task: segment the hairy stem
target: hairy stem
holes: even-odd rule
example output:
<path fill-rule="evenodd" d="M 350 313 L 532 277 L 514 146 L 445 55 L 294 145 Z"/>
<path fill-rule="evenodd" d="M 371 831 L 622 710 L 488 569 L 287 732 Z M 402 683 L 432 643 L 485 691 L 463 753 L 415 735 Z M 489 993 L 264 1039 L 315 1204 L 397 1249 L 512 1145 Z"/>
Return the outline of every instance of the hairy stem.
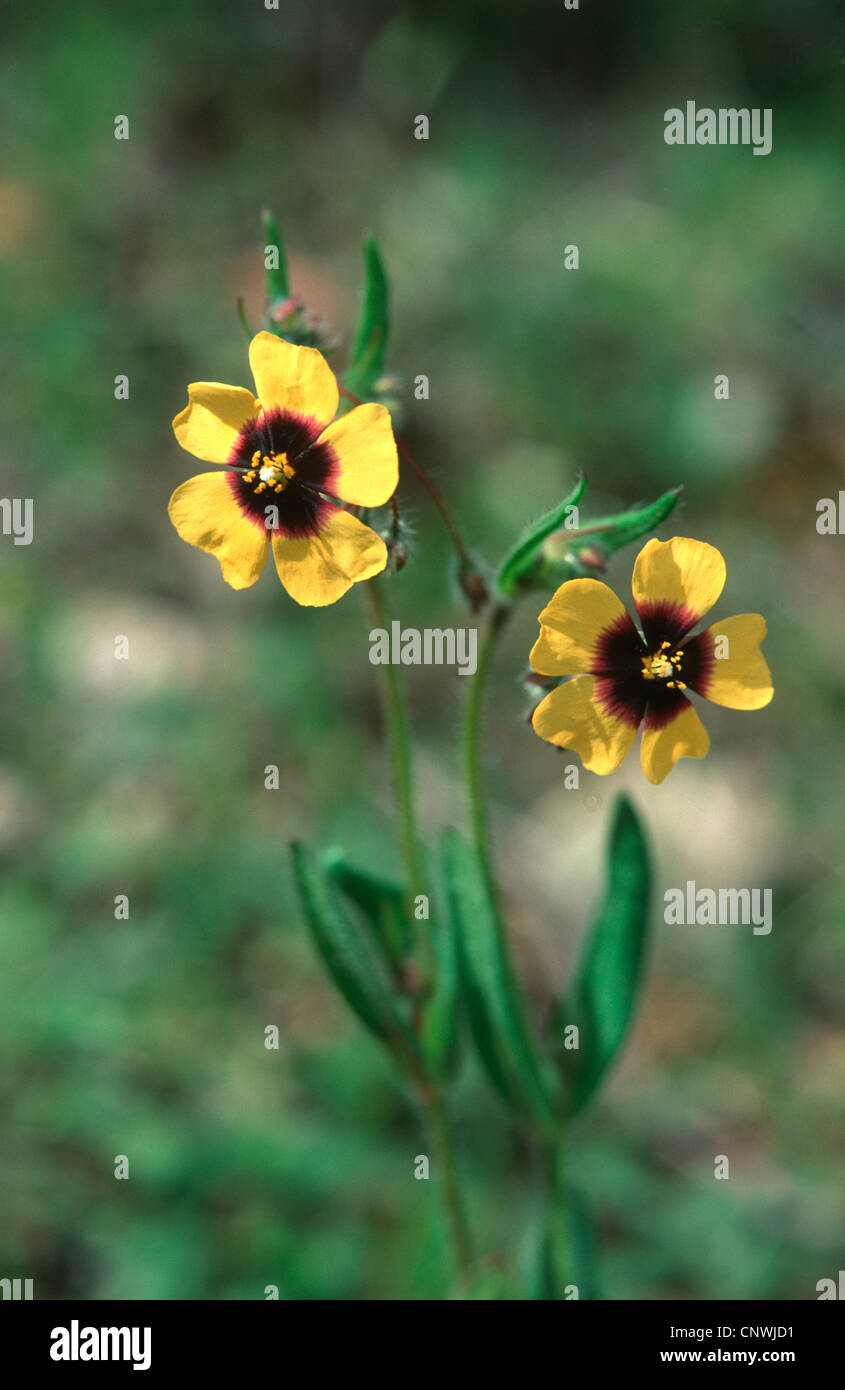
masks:
<path fill-rule="evenodd" d="M 423 893 L 422 882 L 423 876 L 415 807 L 411 732 L 402 680 L 398 668 L 390 662 L 380 666 L 382 698 L 391 756 L 401 852 L 405 871 L 407 908 L 412 921 L 414 900 Z M 380 579 L 374 577 L 365 584 L 374 627 L 387 629 L 389 625 Z M 426 964 L 433 970 L 433 954 L 430 933 L 425 933 Z"/>
<path fill-rule="evenodd" d="M 481 743 L 486 685 L 496 644 L 511 611 L 510 604 L 498 603 L 490 613 L 482 639 L 476 673 L 472 676 L 464 713 L 463 732 L 463 758 L 473 840 L 479 861 L 486 875 L 491 891 L 495 890 L 495 877 L 493 870 L 484 796 Z"/>
<path fill-rule="evenodd" d="M 411 733 L 401 676 L 397 667 L 389 663 L 381 666 L 383 699 L 391 753 L 400 836 L 406 879 L 407 910 L 412 921 L 414 900 L 423 890 L 422 866 L 415 809 Z M 416 1076 L 416 1088 L 432 1143 L 435 1173 L 456 1268 L 463 1278 L 469 1274 L 472 1261 L 471 1239 L 459 1182 L 446 1103 L 438 1084 L 425 1077 Z M 386 629 L 389 624 L 380 581 L 372 578 L 366 585 L 374 626 Z M 431 934 L 426 930 L 423 942 L 428 987 L 433 986 L 436 966 Z"/>
<path fill-rule="evenodd" d="M 432 1143 L 435 1175 L 446 1219 L 447 1231 L 456 1270 L 460 1278 L 467 1279 L 472 1272 L 473 1256 L 472 1242 L 464 1203 L 459 1182 L 450 1124 L 445 1098 L 438 1088 L 425 1089 L 420 1095 L 425 1114 L 426 1123 Z"/>
<path fill-rule="evenodd" d="M 500 602 L 491 610 L 482 639 L 477 669 L 469 690 L 463 723 L 463 753 L 473 844 L 495 902 L 498 895 L 488 828 L 484 792 L 481 739 L 486 688 L 497 643 L 511 611 L 511 604 Z M 566 1229 L 565 1196 L 560 1174 L 561 1134 L 540 1133 L 536 1136 L 542 1159 L 542 1177 L 545 1194 L 545 1214 L 543 1286 L 549 1298 L 562 1299 L 570 1263 L 569 1234 Z"/>
<path fill-rule="evenodd" d="M 397 447 L 401 456 L 411 467 L 429 494 L 442 518 L 462 567 L 471 567 L 471 558 L 460 532 L 440 489 L 435 481 L 403 441 L 397 439 Z"/>
<path fill-rule="evenodd" d="M 561 1145 L 560 1136 L 544 1136 L 539 1139 L 542 1159 L 546 1206 L 545 1220 L 546 1224 L 545 1245 L 544 1294 L 547 1299 L 562 1300 L 567 1284 L 573 1282 L 571 1264 L 571 1237 L 567 1221 L 565 1189 L 561 1174 Z"/>
<path fill-rule="evenodd" d="M 471 566 L 471 557 L 440 488 L 425 468 L 417 459 L 405 442 L 395 434 L 397 449 L 404 461 L 408 463 L 430 495 L 445 525 L 462 568 L 468 570 Z M 343 386 L 339 386 L 340 394 L 358 406 L 364 403 L 361 398 Z"/>

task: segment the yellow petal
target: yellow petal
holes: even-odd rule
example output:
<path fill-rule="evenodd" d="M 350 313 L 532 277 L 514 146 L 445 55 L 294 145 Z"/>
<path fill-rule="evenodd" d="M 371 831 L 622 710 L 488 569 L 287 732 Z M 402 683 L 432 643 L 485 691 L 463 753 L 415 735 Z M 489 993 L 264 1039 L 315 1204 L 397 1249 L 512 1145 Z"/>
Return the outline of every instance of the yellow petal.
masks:
<path fill-rule="evenodd" d="M 384 541 L 372 530 L 348 512 L 337 510 L 318 536 L 300 539 L 287 539 L 275 533 L 273 537 L 273 552 L 280 580 L 291 597 L 303 606 L 323 606 L 335 602 L 356 582 L 370 578 L 384 569 L 387 561 L 387 551 Z"/>
<path fill-rule="evenodd" d="M 177 488 L 170 499 L 168 510 L 172 522 L 181 538 L 190 544 L 215 555 L 220 564 L 225 581 L 235 589 L 246 588 L 255 583 L 265 566 L 268 550 L 268 535 L 265 529 L 244 518 L 233 495 L 226 472 L 197 474 Z"/>
<path fill-rule="evenodd" d="M 642 766 L 648 780 L 654 784 L 661 783 L 680 757 L 700 758 L 706 756 L 710 746 L 709 736 L 696 711 L 689 701 L 685 700 L 682 710 L 670 723 L 659 729 L 649 729 L 646 722 L 643 732 L 641 751 Z"/>
<path fill-rule="evenodd" d="M 759 647 L 767 631 L 765 620 L 758 614 L 745 614 L 726 619 L 711 626 L 702 636 L 705 640 L 708 634 L 714 639 L 716 657 L 706 681 L 702 683 L 700 693 L 713 702 L 730 708 L 750 710 L 764 708 L 771 700 L 774 694 L 770 671 Z M 720 658 L 716 653 L 726 644 L 718 642 L 719 638 L 727 638 L 726 654 Z"/>
<path fill-rule="evenodd" d="M 189 405 L 174 418 L 173 423 L 174 433 L 181 446 L 195 456 L 209 462 L 224 463 L 228 461 L 240 428 L 251 417 L 258 413 L 258 406 L 251 392 L 245 389 L 216 383 L 201 382 L 188 385 Z"/>
<path fill-rule="evenodd" d="M 335 377 L 324 357 L 315 348 L 291 344 L 264 330 L 254 337 L 249 347 L 249 360 L 259 398 L 265 408 L 276 406 L 313 419 L 320 428 L 330 422 L 337 411 L 339 394 Z"/>
<path fill-rule="evenodd" d="M 321 434 L 319 442 L 329 444 L 336 454 L 340 467 L 339 477 L 332 485 L 333 494 L 349 504 L 370 507 L 383 505 L 391 497 L 398 483 L 398 458 L 389 412 L 383 405 L 371 403 L 359 406 L 332 424 Z"/>
<path fill-rule="evenodd" d="M 567 581 L 558 589 L 540 615 L 541 633 L 530 653 L 530 663 L 537 672 L 549 675 L 566 675 L 590 671 L 598 637 L 606 628 L 627 614 L 624 605 L 607 585 L 592 578 L 580 578 Z"/>
<path fill-rule="evenodd" d="M 726 575 L 725 562 L 720 552 L 713 546 L 691 538 L 675 537 L 666 542 L 650 539 L 640 552 L 635 563 L 632 584 L 634 599 L 638 609 L 654 603 L 669 603 L 685 610 L 685 624 L 689 629 L 714 605 L 723 589 Z"/>
<path fill-rule="evenodd" d="M 603 775 L 614 771 L 623 760 L 635 737 L 637 727 L 623 723 L 602 711 L 593 699 L 594 680 L 590 677 L 580 676 L 565 683 L 548 694 L 533 713 L 532 725 L 541 738 L 560 747 L 571 749 L 580 756 L 585 767 L 592 772 Z"/>

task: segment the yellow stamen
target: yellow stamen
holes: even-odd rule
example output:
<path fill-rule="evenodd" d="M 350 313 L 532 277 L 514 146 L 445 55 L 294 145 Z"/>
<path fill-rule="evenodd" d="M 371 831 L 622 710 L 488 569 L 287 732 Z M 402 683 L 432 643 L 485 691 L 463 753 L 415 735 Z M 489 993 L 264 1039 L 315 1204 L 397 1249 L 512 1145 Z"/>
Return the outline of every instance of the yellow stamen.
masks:
<path fill-rule="evenodd" d="M 255 489 L 256 495 L 269 487 L 278 493 L 284 490 L 288 483 L 295 475 L 295 470 L 288 462 L 286 453 L 282 452 L 263 455 L 257 450 L 252 459 L 254 467 L 243 474 L 244 482 L 252 483 L 257 475 L 260 480 Z"/>
<path fill-rule="evenodd" d="M 668 688 L 687 689 L 686 684 L 673 678 L 676 676 L 676 668 L 680 667 L 683 657 L 683 650 L 677 650 L 670 653 L 671 643 L 664 640 L 656 652 L 641 659 L 643 677 L 648 680 L 665 680 Z"/>

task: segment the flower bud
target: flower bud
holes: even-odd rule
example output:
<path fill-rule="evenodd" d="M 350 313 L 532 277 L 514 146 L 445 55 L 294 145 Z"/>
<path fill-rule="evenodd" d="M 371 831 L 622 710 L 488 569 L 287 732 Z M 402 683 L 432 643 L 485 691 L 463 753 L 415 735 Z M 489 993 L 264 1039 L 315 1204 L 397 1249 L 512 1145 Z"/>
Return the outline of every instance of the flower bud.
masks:
<path fill-rule="evenodd" d="M 269 310 L 269 317 L 274 324 L 284 326 L 294 321 L 295 318 L 301 316 L 304 310 L 304 301 L 296 296 L 292 296 L 272 304 Z"/>
<path fill-rule="evenodd" d="M 606 567 L 607 555 L 603 548 L 595 543 L 583 547 L 576 552 L 577 562 L 582 566 L 599 571 L 604 571 Z"/>
<path fill-rule="evenodd" d="M 404 541 L 400 539 L 391 540 L 389 534 L 383 536 L 388 546 L 388 568 L 391 573 L 398 573 L 406 566 L 409 556 L 408 547 Z"/>
<path fill-rule="evenodd" d="M 547 691 L 554 689 L 559 682 L 558 678 L 553 676 L 547 676 L 528 668 L 522 675 L 522 681 L 528 692 L 535 696 L 538 690 Z"/>
<path fill-rule="evenodd" d="M 469 602 L 473 613 L 479 613 L 489 599 L 489 587 L 483 575 L 476 569 L 465 566 L 461 569 L 459 577 L 459 586 Z"/>

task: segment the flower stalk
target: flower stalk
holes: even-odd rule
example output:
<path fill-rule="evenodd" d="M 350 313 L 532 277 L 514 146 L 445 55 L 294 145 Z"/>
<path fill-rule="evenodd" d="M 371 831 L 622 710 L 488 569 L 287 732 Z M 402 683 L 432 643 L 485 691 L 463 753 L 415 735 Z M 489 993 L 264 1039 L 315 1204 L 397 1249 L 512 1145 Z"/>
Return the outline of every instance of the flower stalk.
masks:
<path fill-rule="evenodd" d="M 435 1176 L 444 1213 L 446 1229 L 451 1249 L 454 1268 L 459 1280 L 465 1283 L 471 1278 L 474 1260 L 473 1247 L 464 1198 L 460 1183 L 450 1120 L 446 1099 L 440 1086 L 432 1086 L 423 1090 L 419 1096 L 433 1150 Z"/>
<path fill-rule="evenodd" d="M 681 489 L 672 489 L 648 504 L 581 524 L 579 507 L 587 482 L 580 474 L 570 492 L 517 539 L 496 572 L 493 594 L 438 485 L 395 431 L 385 378 L 390 292 L 381 250 L 372 234 L 364 239 L 365 282 L 360 317 L 342 380 L 324 357 L 335 345 L 328 328 L 291 294 L 287 260 L 275 218 L 264 213 L 267 330 L 252 335 L 243 301 L 237 303 L 256 389 L 195 382 L 172 426 L 181 446 L 218 470 L 199 474 L 176 488 L 169 505 L 171 520 L 184 541 L 214 556 L 232 589 L 251 588 L 272 556 L 279 579 L 293 601 L 307 607 L 331 605 L 362 582 L 374 628 L 390 628 L 383 574 L 398 574 L 408 560 L 397 496 L 400 457 L 426 488 L 449 535 L 464 596 L 483 619 L 477 665 L 467 684 L 459 739 L 470 835 L 446 828 L 439 862 L 439 893 L 434 893 L 417 817 L 413 735 L 401 670 L 391 660 L 380 665 L 380 687 L 391 765 L 402 883 L 348 864 L 341 849 L 318 856 L 296 841 L 290 850 L 302 912 L 327 975 L 363 1025 L 385 1047 L 406 1078 L 421 1108 L 432 1148 L 432 1166 L 455 1271 L 465 1291 L 478 1273 L 453 1139 L 449 1090 L 460 1064 L 462 1033 L 469 1033 L 488 1081 L 538 1147 L 544 1192 L 539 1279 L 532 1298 L 568 1299 L 583 1265 L 581 1199 L 562 1173 L 562 1152 L 570 1121 L 593 1099 L 622 1045 L 641 988 L 651 896 L 651 855 L 641 820 L 626 796 L 617 797 L 610 819 L 605 889 L 571 980 L 553 1004 L 545 1033 L 534 1030 L 515 969 L 501 904 L 488 816 L 482 739 L 488 687 L 498 642 L 520 599 L 542 590 L 548 596 L 530 658 L 543 698 L 532 713 L 533 729 L 542 739 L 578 754 L 584 767 L 602 776 L 614 772 L 643 725 L 642 764 L 649 781 L 661 783 L 679 756 L 703 757 L 710 745 L 688 693 L 737 709 L 762 709 L 774 693 L 760 646 L 766 630 L 761 616 L 747 613 L 692 631 L 721 594 L 726 564 L 715 547 L 686 537 L 648 541 L 636 559 L 632 585 L 637 621 L 597 575 L 618 548 L 653 531 L 675 509 Z M 382 536 L 365 524 L 370 511 L 390 505 L 390 525 Z"/>
<path fill-rule="evenodd" d="M 416 811 L 411 733 L 403 684 L 398 667 L 388 664 L 380 667 L 383 702 L 392 762 L 397 815 L 405 874 L 405 909 L 408 921 L 422 928 L 422 978 L 416 990 L 423 995 L 430 994 L 435 985 L 437 963 L 429 923 L 425 918 L 418 922 L 414 909 L 417 899 L 423 894 L 424 884 Z M 461 1279 L 469 1279 L 472 1263 L 472 1246 L 464 1200 L 461 1192 L 447 1103 L 440 1082 L 427 1077 L 416 1077 L 415 1087 L 433 1149 L 433 1165 L 456 1272 Z M 373 578 L 366 587 L 374 627 L 387 628 L 389 620 L 380 581 Z"/>
<path fill-rule="evenodd" d="M 497 643 L 512 611 L 511 603 L 499 601 L 494 606 L 488 616 L 480 647 L 476 672 L 471 678 L 464 711 L 462 738 L 463 764 L 473 844 L 491 890 L 495 889 L 496 878 L 493 867 L 484 785 L 482 735 L 486 688 Z"/>
<path fill-rule="evenodd" d="M 405 908 L 409 922 L 414 920 L 415 901 L 424 893 L 424 881 L 416 813 L 412 741 L 411 730 L 402 678 L 398 667 L 390 663 L 380 665 L 382 701 L 390 751 L 401 853 L 405 876 Z M 373 577 L 365 587 L 373 627 L 388 628 L 389 620 L 380 580 Z M 430 932 L 422 931 L 422 953 L 427 985 L 431 985 L 436 967 Z"/>

